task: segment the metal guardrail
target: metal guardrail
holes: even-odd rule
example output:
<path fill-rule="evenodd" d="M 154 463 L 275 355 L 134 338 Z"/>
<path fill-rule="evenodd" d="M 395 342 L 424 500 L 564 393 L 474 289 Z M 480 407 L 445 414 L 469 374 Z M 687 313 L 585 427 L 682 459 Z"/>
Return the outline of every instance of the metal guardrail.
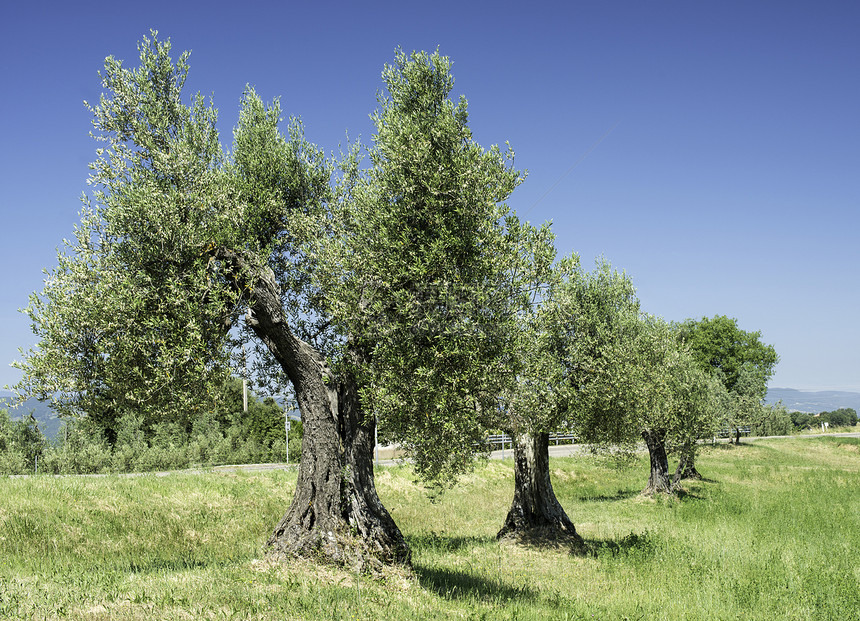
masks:
<path fill-rule="evenodd" d="M 506 450 L 506 448 L 513 448 L 513 440 L 509 434 L 492 434 L 487 436 L 485 443 L 489 445 L 491 450 Z M 560 442 L 569 443 L 574 443 L 576 439 L 572 433 L 566 432 L 554 432 L 549 434 L 549 441 L 557 446 Z M 497 445 L 501 449 L 494 449 Z"/>
<path fill-rule="evenodd" d="M 736 426 L 731 428 L 724 428 L 720 430 L 716 433 L 716 437 L 724 438 L 725 437 L 733 437 L 735 434 Z M 740 433 L 744 435 L 751 435 L 751 426 L 740 426 L 739 429 Z"/>

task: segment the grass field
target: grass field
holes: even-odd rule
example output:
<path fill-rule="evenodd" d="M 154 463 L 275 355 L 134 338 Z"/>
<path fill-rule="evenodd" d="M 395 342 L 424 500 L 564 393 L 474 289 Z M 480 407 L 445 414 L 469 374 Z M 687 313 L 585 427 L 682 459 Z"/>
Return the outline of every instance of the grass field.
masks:
<path fill-rule="evenodd" d="M 494 540 L 513 494 L 511 461 L 485 463 L 434 504 L 404 468 L 383 468 L 377 476 L 381 496 L 413 547 L 414 571 L 392 570 L 378 578 L 301 562 L 277 566 L 262 560 L 263 542 L 290 501 L 296 475 L 290 472 L 177 474 L 161 477 L 0 478 L 0 619 L 433 619 L 860 619 L 860 439 L 830 438 L 757 441 L 737 447 L 720 446 L 703 454 L 699 466 L 707 480 L 689 483 L 680 499 L 644 499 L 638 495 L 648 476 L 644 460 L 630 470 L 617 470 L 593 456 L 553 460 L 554 483 L 558 496 L 594 553 L 575 557 L 563 549 L 520 547 Z"/>

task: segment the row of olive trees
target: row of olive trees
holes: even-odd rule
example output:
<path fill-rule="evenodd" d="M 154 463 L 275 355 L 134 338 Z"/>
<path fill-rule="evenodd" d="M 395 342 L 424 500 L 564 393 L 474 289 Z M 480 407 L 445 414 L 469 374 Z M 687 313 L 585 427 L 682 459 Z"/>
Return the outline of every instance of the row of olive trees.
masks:
<path fill-rule="evenodd" d="M 553 494 L 548 461 L 548 433 L 560 427 L 572 430 L 579 440 L 600 449 L 628 450 L 643 440 L 649 453 L 650 475 L 644 493 L 672 493 L 684 477 L 696 477 L 695 458 L 702 439 L 712 437 L 721 428 L 767 421 L 775 410 L 762 406 L 767 381 L 777 360 L 773 347 L 761 344 L 760 334 L 741 331 L 734 320 L 718 317 L 674 325 L 642 313 L 630 279 L 601 260 L 593 272 L 584 272 L 575 256 L 556 262 L 533 263 L 530 286 L 534 293 L 531 306 L 521 313 L 517 334 L 523 365 L 502 400 L 506 427 L 515 439 L 515 489 L 513 502 L 499 535 L 534 535 L 535 530 L 578 540 L 574 525 Z M 679 457 L 674 477 L 669 470 L 668 455 L 674 452 Z"/>
<path fill-rule="evenodd" d="M 305 425 L 294 500 L 268 540 L 272 556 L 309 555 L 351 565 L 410 562 L 409 546 L 375 491 L 372 457 L 375 426 L 406 449 L 421 480 L 442 488 L 470 466 L 487 429 L 508 429 L 516 438 L 517 465 L 513 506 L 501 532 L 548 528 L 576 538 L 575 528 L 551 492 L 546 434 L 562 424 L 596 445 L 619 446 L 645 439 L 652 457 L 651 491 L 671 489 L 665 451 L 681 446 L 692 469 L 697 438 L 713 426 L 720 399 L 714 396 L 732 375 L 699 363 L 677 328 L 641 313 L 629 279 L 601 262 L 592 273 L 582 270 L 575 255 L 557 261 L 550 229 L 520 222 L 503 202 L 525 177 L 513 168 L 513 151 L 479 147 L 470 132 L 466 99 L 453 100 L 449 60 L 437 54 L 397 52 L 394 63 L 385 67 L 371 146 L 352 145 L 338 160 L 305 140 L 300 122 L 292 120 L 283 134 L 279 102 L 265 104 L 250 87 L 243 95 L 230 153 L 221 148 L 214 105 L 199 95 L 184 102 L 182 91 L 189 69 L 187 52 L 173 61 L 170 44 L 154 37 L 139 44 L 140 66 L 133 70 L 109 56 L 102 77 L 105 93 L 92 108 L 94 135 L 101 142 L 75 238 L 62 250 L 41 294 L 34 294 L 27 309 L 39 341 L 19 365 L 25 375 L 16 388 L 20 397 L 52 397 L 58 411 L 108 429 L 133 416 L 132 430 L 190 429 L 217 405 L 220 388 L 229 376 L 236 336 L 253 348 L 258 378 L 291 388 Z"/>

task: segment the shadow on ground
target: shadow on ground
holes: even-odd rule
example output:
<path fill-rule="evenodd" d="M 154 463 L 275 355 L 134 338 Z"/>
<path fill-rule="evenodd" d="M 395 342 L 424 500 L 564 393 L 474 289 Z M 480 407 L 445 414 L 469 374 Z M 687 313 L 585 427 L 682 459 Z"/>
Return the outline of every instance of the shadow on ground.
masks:
<path fill-rule="evenodd" d="M 657 544 L 655 535 L 646 530 L 642 533 L 631 533 L 620 539 L 585 539 L 585 545 L 594 557 L 609 556 L 615 557 L 620 556 L 636 557 L 641 559 L 649 558 L 653 555 Z"/>
<path fill-rule="evenodd" d="M 448 535 L 446 532 L 436 533 L 432 531 L 427 533 L 408 535 L 406 537 L 409 548 L 431 550 L 435 552 L 451 552 L 466 548 L 477 546 L 483 546 L 496 541 L 493 537 L 460 536 Z"/>
<path fill-rule="evenodd" d="M 423 567 L 416 564 L 413 569 L 422 587 L 448 599 L 473 599 L 493 601 L 504 601 L 511 600 L 535 602 L 538 598 L 538 593 L 524 584 L 517 586 L 505 583 L 500 579 L 492 580 L 471 574 L 467 572 L 445 567 Z"/>
<path fill-rule="evenodd" d="M 452 567 L 426 566 L 419 562 L 413 562 L 413 570 L 422 587 L 448 599 L 473 599 L 491 601 L 514 599 L 532 601 L 538 599 L 538 594 L 526 585 L 514 585 L 504 581 L 500 576 L 494 579 L 478 575 L 466 568 L 462 569 Z M 475 547 L 490 549 L 496 545 L 497 539 L 491 536 L 460 536 L 432 532 L 406 536 L 411 549 L 445 554 Z"/>
<path fill-rule="evenodd" d="M 576 500 L 580 502 L 607 502 L 625 500 L 639 495 L 641 490 L 637 489 L 624 490 L 619 490 L 613 494 L 604 494 L 598 495 L 582 494 L 576 497 Z"/>

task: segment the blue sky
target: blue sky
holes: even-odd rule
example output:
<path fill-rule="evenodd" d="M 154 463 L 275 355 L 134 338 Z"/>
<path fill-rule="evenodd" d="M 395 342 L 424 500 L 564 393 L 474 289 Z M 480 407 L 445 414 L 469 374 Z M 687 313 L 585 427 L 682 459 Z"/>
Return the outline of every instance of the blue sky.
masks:
<path fill-rule="evenodd" d="M 21 308 L 30 292 L 42 289 L 43 270 L 56 264 L 56 247 L 72 233 L 95 144 L 88 136 L 90 118 L 81 100 L 96 100 L 101 90 L 97 74 L 108 54 L 136 63 L 136 42 L 153 27 L 173 41 L 175 52 L 192 49 L 189 91 L 214 95 L 224 144 L 229 145 L 243 87 L 250 82 L 266 100 L 280 95 L 284 112 L 302 117 L 308 139 L 333 152 L 348 134 L 369 141 L 381 70 L 396 50 L 437 49 L 454 60 L 455 91 L 468 97 L 474 137 L 484 146 L 509 141 L 528 177 L 508 203 L 533 223 L 552 220 L 560 253 L 577 252 L 588 265 L 600 254 L 632 276 L 645 310 L 672 320 L 721 314 L 737 318 L 741 329 L 758 330 L 782 357 L 770 386 L 860 391 L 860 247 L 860 4 L 849 2 L 734 1 L 712 2 L 436 2 L 432 3 L 224 2 L 34 2 L 6 6 L 0 21 L 2 96 L 0 106 L 3 243 L 0 247 L 0 386 L 16 382 L 20 373 L 7 365 L 35 341 Z"/>

